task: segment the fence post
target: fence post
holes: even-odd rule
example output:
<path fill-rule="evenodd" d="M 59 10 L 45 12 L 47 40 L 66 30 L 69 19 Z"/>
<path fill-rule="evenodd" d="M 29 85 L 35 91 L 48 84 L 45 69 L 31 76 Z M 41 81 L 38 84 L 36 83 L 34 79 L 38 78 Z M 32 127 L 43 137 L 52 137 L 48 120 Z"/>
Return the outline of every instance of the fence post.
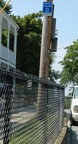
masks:
<path fill-rule="evenodd" d="M 11 106 L 11 102 L 10 104 L 11 100 L 11 96 L 12 92 L 11 87 L 9 84 L 6 84 L 5 93 L 5 101 L 4 114 L 4 131 L 3 144 L 9 144 L 10 132 L 10 118 Z"/>

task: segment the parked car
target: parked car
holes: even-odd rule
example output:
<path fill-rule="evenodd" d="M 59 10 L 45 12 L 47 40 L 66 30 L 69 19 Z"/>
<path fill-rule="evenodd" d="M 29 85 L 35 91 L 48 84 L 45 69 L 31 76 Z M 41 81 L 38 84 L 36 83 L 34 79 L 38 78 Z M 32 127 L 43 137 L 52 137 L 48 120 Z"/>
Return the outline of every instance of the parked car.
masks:
<path fill-rule="evenodd" d="M 71 124 L 75 124 L 73 123 L 78 122 L 78 86 L 74 86 L 71 99 L 71 104 L 70 109 L 71 115 L 70 116 Z"/>

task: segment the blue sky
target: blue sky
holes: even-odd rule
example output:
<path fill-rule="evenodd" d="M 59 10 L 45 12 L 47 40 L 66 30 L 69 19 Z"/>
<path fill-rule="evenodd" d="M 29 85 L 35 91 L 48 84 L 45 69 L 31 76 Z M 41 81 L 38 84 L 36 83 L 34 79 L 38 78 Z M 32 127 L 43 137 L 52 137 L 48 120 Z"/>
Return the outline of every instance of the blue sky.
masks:
<path fill-rule="evenodd" d="M 78 0 L 70 1 L 72 0 L 54 0 L 53 2 L 55 6 L 54 15 L 54 16 L 57 20 L 56 25 L 56 29 L 58 29 L 58 46 L 56 54 L 56 60 L 52 67 L 54 69 L 58 71 L 62 70 L 61 69 L 61 65 L 57 63 L 62 60 L 66 52 L 64 49 L 64 47 L 71 45 L 73 42 L 74 41 L 78 38 L 78 16 L 77 18 L 78 12 Z M 13 9 L 12 10 L 12 14 L 21 16 L 22 18 L 25 15 L 38 12 L 38 11 L 42 10 L 44 0 L 19 0 L 21 1 L 17 0 L 13 0 L 9 3 L 12 4 Z"/>
<path fill-rule="evenodd" d="M 78 21 L 77 17 L 78 11 L 78 0 L 70 1 L 72 0 L 54 0 L 53 2 L 55 6 L 54 15 L 54 16 L 57 20 L 56 25 L 56 29 L 58 29 L 58 48 L 56 54 L 57 56 L 55 64 L 54 63 L 53 68 L 57 70 L 61 70 L 61 66 L 59 64 L 58 66 L 58 61 L 62 60 L 62 59 L 65 54 L 65 52 L 64 47 L 69 46 L 74 41 L 78 38 Z M 38 12 L 40 10 L 42 10 L 43 5 L 43 1 L 45 0 L 19 0 L 21 1 L 17 0 L 11 0 L 10 5 L 11 3 L 13 8 L 12 10 L 12 14 L 16 15 L 20 15 L 22 17 L 25 15 Z"/>
<path fill-rule="evenodd" d="M 77 14 L 78 12 L 78 0 L 75 0 L 71 2 L 71 0 L 54 0 L 53 4 L 54 3 L 55 4 L 54 17 L 56 17 L 57 21 L 56 27 L 58 30 L 58 48 L 60 47 L 64 47 L 68 45 L 72 44 L 72 41 L 76 40 L 78 36 L 77 26 L 78 26 Z M 15 15 L 20 15 L 22 17 L 27 14 L 35 12 L 35 13 L 39 11 L 40 10 L 42 10 L 43 4 L 43 0 L 19 0 L 21 1 L 17 0 L 11 0 L 10 4 L 12 4 L 13 10 L 12 8 L 12 13 Z"/>

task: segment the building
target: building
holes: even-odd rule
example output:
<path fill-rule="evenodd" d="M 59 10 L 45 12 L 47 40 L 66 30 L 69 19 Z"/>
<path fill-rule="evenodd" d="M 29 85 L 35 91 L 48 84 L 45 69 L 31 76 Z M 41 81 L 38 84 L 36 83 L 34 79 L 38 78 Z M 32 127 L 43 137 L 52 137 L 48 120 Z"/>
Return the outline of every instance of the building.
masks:
<path fill-rule="evenodd" d="M 16 58 L 17 42 L 17 32 L 19 29 L 19 27 L 8 14 L 4 11 L 1 13 L 0 14 L 0 65 L 2 65 L 6 67 L 7 66 L 12 68 L 16 68 Z"/>

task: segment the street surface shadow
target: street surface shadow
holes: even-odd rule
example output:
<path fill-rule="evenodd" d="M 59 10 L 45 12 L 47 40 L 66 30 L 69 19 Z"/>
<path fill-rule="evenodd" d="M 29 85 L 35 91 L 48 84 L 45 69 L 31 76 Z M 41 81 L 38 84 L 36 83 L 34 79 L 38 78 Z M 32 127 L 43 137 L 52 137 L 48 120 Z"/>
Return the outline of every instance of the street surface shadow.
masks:
<path fill-rule="evenodd" d="M 70 144 L 78 144 L 78 132 L 73 130 L 72 128 L 70 135 L 71 133 L 70 138 Z"/>

